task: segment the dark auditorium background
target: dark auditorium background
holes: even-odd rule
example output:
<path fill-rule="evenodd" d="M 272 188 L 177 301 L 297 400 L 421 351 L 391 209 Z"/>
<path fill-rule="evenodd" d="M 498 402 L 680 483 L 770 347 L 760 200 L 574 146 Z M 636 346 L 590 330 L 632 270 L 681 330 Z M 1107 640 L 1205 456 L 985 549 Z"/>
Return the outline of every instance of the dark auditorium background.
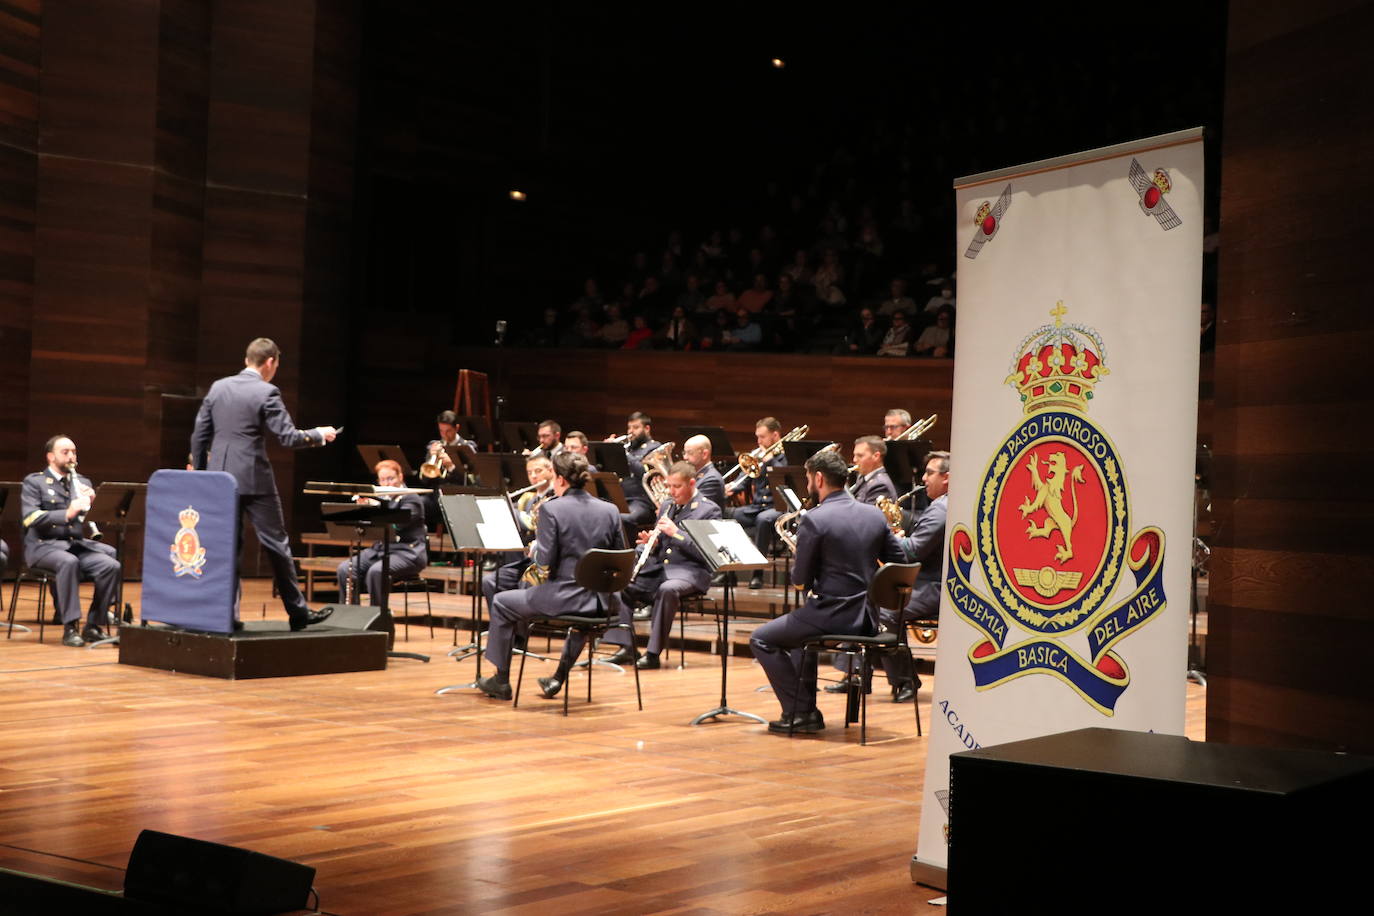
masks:
<path fill-rule="evenodd" d="M 825 232 L 827 214 L 890 228 L 887 257 L 865 282 L 882 295 L 890 273 L 911 276 L 918 306 L 928 294 L 919 280 L 956 271 L 951 183 L 954 177 L 1193 126 L 1207 128 L 1207 297 L 1218 309 L 1215 353 L 1204 355 L 1199 439 L 1210 447 L 1213 526 L 1207 655 L 1209 740 L 1374 752 L 1373 691 L 1360 654 L 1374 639 L 1371 605 L 1370 386 L 1362 370 L 1374 337 L 1367 218 L 1374 122 L 1367 58 L 1374 4 L 1323 0 L 1123 8 L 1110 16 L 1091 4 L 995 11 L 933 4 L 854 4 L 813 12 L 795 4 L 524 4 L 504 12 L 422 0 L 7 0 L 0 14 L 0 478 L 14 481 L 41 466 L 43 440 L 59 431 L 76 439 L 85 473 L 98 480 L 144 480 L 155 468 L 181 466 L 197 401 L 215 378 L 237 370 L 250 337 L 271 335 L 285 350 L 278 383 L 299 424 L 345 424 L 342 441 L 330 449 L 273 456 L 294 532 L 315 527 L 306 479 L 363 479 L 355 443 L 398 442 L 414 453 L 430 437 L 434 413 L 451 404 L 457 368 L 487 370 L 511 420 L 553 417 L 598 437 L 621 430 L 631 409 L 654 412 L 662 439 L 687 422 L 717 422 L 745 447 L 755 418 L 769 413 L 842 441 L 875 429 L 886 406 L 942 413 L 935 444 L 947 446 L 952 360 L 832 356 L 835 313 L 759 353 L 521 347 L 547 307 L 566 312 L 589 276 L 617 296 L 641 253 L 655 266 L 674 230 L 690 255 L 716 229 L 753 248 L 765 224 L 780 236 L 772 268 Z M 18 545 L 13 509 L 4 516 L 4 537 Z M 509 322 L 503 347 L 493 347 L 497 319 Z"/>

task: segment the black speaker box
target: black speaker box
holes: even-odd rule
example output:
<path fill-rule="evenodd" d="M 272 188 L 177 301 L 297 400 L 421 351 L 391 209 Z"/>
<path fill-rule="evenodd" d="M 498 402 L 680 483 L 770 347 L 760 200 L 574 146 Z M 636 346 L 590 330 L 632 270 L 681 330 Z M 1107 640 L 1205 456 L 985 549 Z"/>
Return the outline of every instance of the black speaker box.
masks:
<path fill-rule="evenodd" d="M 950 914 L 1038 912 L 1274 912 L 1280 900 L 1292 900 L 1294 912 L 1321 913 L 1362 898 L 1366 878 L 1367 843 L 1362 840 L 1374 802 L 1374 759 L 1325 752 L 1248 747 L 1189 741 L 1184 737 L 1092 728 L 954 754 L 950 759 L 948 888 Z"/>
<path fill-rule="evenodd" d="M 394 625 L 388 626 L 390 621 L 381 614 L 381 608 L 374 606 L 363 606 L 344 604 L 325 605 L 321 610 L 333 609 L 333 613 L 323 626 L 341 629 L 381 632 L 392 632 Z"/>
<path fill-rule="evenodd" d="M 243 849 L 145 829 L 139 836 L 129 858 L 124 887 L 124 898 L 183 908 L 187 912 L 243 915 L 278 913 L 306 908 L 316 872 L 314 868 Z"/>

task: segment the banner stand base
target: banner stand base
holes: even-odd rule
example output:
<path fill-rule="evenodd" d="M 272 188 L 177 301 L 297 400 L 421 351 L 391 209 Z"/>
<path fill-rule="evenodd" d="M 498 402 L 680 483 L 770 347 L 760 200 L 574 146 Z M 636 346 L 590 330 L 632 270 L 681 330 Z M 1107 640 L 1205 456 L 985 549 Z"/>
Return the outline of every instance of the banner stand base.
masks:
<path fill-rule="evenodd" d="M 944 891 L 948 891 L 947 868 L 941 867 L 920 861 L 917 855 L 912 855 L 910 863 L 910 875 L 913 883 Z"/>
<path fill-rule="evenodd" d="M 160 625 L 124 626 L 119 629 L 119 663 L 124 664 L 226 679 L 300 676 L 386 669 L 387 665 L 387 633 L 319 625 L 300 632 L 291 632 L 285 621 L 246 622 L 243 630 L 232 634 L 213 634 Z"/>

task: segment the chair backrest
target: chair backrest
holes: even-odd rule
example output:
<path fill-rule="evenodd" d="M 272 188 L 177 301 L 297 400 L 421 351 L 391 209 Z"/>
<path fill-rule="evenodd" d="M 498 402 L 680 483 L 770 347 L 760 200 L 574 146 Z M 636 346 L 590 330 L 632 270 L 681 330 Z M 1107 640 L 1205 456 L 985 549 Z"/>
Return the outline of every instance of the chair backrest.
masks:
<path fill-rule="evenodd" d="M 620 592 L 628 582 L 635 560 L 635 552 L 629 549 L 613 550 L 595 548 L 588 551 L 578 562 L 575 572 L 575 580 L 579 586 L 593 592 L 600 593 Z"/>
<path fill-rule="evenodd" d="M 905 603 L 904 596 L 910 592 L 921 566 L 919 563 L 889 563 L 882 566 L 874 577 L 869 588 L 869 599 L 875 607 L 891 610 L 899 610 Z"/>

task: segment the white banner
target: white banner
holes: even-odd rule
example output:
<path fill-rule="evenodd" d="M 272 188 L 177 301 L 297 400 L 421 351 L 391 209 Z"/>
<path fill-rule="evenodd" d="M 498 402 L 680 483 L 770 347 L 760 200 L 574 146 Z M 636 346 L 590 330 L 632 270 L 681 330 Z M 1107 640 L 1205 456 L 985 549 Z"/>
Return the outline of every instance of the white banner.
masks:
<path fill-rule="evenodd" d="M 958 180 L 957 191 L 958 308 L 947 538 L 931 731 L 914 876 L 944 886 L 950 753 L 1092 726 L 1182 734 L 1184 726 L 1202 260 L 1203 149 L 1200 129 Z M 1027 799 L 1005 799 L 1010 811 Z"/>

